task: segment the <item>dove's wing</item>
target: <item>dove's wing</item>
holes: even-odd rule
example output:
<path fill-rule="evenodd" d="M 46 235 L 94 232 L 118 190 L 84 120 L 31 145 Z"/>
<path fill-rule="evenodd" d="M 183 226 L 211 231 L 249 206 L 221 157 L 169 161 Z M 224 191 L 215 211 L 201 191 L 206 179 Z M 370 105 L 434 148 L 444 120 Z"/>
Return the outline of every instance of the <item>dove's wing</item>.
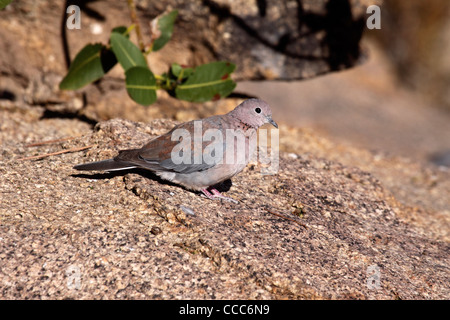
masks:
<path fill-rule="evenodd" d="M 219 159 L 210 158 L 206 160 L 203 156 L 203 150 L 214 141 L 202 141 L 201 146 L 201 150 L 196 150 L 194 127 L 195 120 L 178 125 L 169 132 L 154 139 L 149 142 L 140 149 L 128 150 L 122 150 L 114 160 L 125 164 L 136 165 L 154 171 L 168 171 L 187 174 L 188 173 L 203 171 L 213 167 L 219 162 Z M 214 129 L 221 130 L 222 124 L 220 117 L 212 117 L 202 120 L 196 120 L 202 122 L 202 129 L 201 134 L 197 138 L 201 139 L 204 132 L 208 129 Z M 223 139 L 221 150 L 225 151 L 225 139 Z M 200 152 L 195 155 L 195 151 Z M 199 153 L 201 157 L 198 157 Z"/>

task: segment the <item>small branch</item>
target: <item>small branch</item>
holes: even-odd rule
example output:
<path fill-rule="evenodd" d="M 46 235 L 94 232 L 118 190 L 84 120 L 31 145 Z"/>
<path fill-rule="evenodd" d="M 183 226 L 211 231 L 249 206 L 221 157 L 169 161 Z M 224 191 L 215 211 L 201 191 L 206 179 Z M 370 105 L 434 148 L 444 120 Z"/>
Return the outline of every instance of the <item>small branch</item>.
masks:
<path fill-rule="evenodd" d="M 156 39 L 160 37 L 161 33 L 159 29 L 158 28 L 158 21 L 159 17 L 155 17 L 150 23 L 150 43 L 147 45 L 148 49 L 146 52 L 147 56 L 153 49 L 153 46 Z"/>
<path fill-rule="evenodd" d="M 66 153 L 82 151 L 83 150 L 93 147 L 93 145 L 89 145 L 91 146 L 87 146 L 78 148 L 74 148 L 46 154 L 28 157 L 16 159 L 18 160 L 16 161 L 31 160 L 39 159 L 55 155 L 58 155 Z"/>
<path fill-rule="evenodd" d="M 32 147 L 44 145 L 49 144 L 57 143 L 66 141 L 71 140 L 77 138 L 75 137 L 66 137 L 68 138 L 64 138 L 52 140 L 43 141 L 34 143 L 32 143 L 24 146 L 27 147 Z"/>
<path fill-rule="evenodd" d="M 305 228 L 306 229 L 308 229 L 308 227 L 304 224 L 298 221 L 285 216 L 278 213 L 274 212 L 271 210 L 266 208 L 266 211 L 269 212 L 269 213 L 282 218 L 296 223 Z"/>
<path fill-rule="evenodd" d="M 145 48 L 143 38 L 142 36 L 140 27 L 136 12 L 136 7 L 134 1 L 135 0 L 127 0 L 129 9 L 130 11 L 130 16 L 133 23 L 135 25 L 136 33 L 138 40 L 139 47 L 142 52 L 146 51 L 145 50 Z"/>
<path fill-rule="evenodd" d="M 129 27 L 128 27 L 125 33 L 125 35 L 129 35 L 131 31 L 135 29 L 136 25 L 134 24 L 133 24 Z"/>
<path fill-rule="evenodd" d="M 60 32 L 62 40 L 63 52 L 64 59 L 66 66 L 67 71 L 70 67 L 71 62 L 69 45 L 68 44 L 67 35 L 66 20 L 67 18 L 66 11 L 69 5 L 70 5 L 69 0 L 65 0 L 65 4 L 63 7 L 63 11 L 61 23 L 60 28 Z"/>

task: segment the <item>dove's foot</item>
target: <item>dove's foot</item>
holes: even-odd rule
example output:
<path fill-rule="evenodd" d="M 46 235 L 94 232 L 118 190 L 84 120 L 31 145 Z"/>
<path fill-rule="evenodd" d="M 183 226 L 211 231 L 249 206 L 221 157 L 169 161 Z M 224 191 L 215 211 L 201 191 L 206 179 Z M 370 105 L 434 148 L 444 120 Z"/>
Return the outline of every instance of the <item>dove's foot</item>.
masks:
<path fill-rule="evenodd" d="M 232 202 L 236 204 L 238 203 L 238 201 L 229 197 L 227 197 L 223 195 L 217 190 L 213 188 L 210 189 L 211 192 L 209 192 L 207 188 L 201 190 L 206 197 L 212 200 L 221 199 L 227 201 Z"/>

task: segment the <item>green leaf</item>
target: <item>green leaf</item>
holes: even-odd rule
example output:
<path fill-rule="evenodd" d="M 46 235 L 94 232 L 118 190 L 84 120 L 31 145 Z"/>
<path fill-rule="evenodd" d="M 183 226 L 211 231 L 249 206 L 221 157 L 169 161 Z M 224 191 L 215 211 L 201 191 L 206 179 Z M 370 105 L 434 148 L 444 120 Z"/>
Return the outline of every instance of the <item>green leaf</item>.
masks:
<path fill-rule="evenodd" d="M 113 31 L 110 38 L 111 48 L 117 59 L 122 66 L 125 71 L 133 67 L 138 66 L 147 67 L 147 63 L 144 56 L 138 47 L 134 44 L 125 36 L 121 34 Z"/>
<path fill-rule="evenodd" d="M 176 63 L 173 63 L 171 67 L 171 72 L 177 79 L 181 80 L 186 78 L 190 76 L 193 72 L 194 71 L 193 68 L 184 67 Z"/>
<path fill-rule="evenodd" d="M 156 101 L 156 81 L 155 77 L 148 67 L 137 66 L 129 69 L 125 72 L 126 78 L 126 85 L 127 91 L 131 98 L 138 103 L 142 105 L 150 105 Z"/>
<path fill-rule="evenodd" d="M 127 32 L 128 30 L 126 26 L 120 26 L 116 27 L 112 29 L 112 33 L 115 32 L 125 36 L 128 38 L 129 38 L 129 33 Z"/>
<path fill-rule="evenodd" d="M 12 0 L 0 0 L 0 10 L 5 8 L 6 6 L 12 2 Z"/>
<path fill-rule="evenodd" d="M 196 102 L 203 102 L 211 100 L 216 100 L 227 96 L 232 92 L 236 85 L 236 83 L 230 78 L 230 74 L 234 71 L 236 65 L 223 61 L 221 62 L 215 62 L 198 66 L 183 84 L 177 86 L 175 93 L 177 98 L 184 100 Z"/>
<path fill-rule="evenodd" d="M 100 78 L 112 68 L 117 62 L 113 53 L 101 44 L 88 44 L 77 54 L 70 67 L 68 73 L 61 82 L 59 86 L 61 90 L 76 90 Z"/>
<path fill-rule="evenodd" d="M 160 35 L 153 43 L 152 51 L 157 51 L 161 49 L 171 38 L 173 31 L 173 27 L 178 14 L 178 10 L 174 10 L 169 13 L 165 15 L 158 17 L 152 21 L 152 34 L 156 34 L 160 33 Z"/>

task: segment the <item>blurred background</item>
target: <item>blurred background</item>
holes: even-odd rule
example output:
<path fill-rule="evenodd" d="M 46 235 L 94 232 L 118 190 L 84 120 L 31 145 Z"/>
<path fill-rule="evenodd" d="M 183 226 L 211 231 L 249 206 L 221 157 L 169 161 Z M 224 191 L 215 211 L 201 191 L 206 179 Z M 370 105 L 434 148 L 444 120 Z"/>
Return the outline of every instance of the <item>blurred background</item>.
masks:
<path fill-rule="evenodd" d="M 137 105 L 127 97 L 123 81 L 123 71 L 116 66 L 102 81 L 76 92 L 60 91 L 57 86 L 67 71 L 67 63 L 86 43 L 107 42 L 112 27 L 131 24 L 126 1 L 40 1 L 16 0 L 0 13 L 0 105 L 3 110 L 31 107 L 38 112 L 40 119 L 56 118 L 77 118 L 91 125 L 99 121 L 117 117 L 140 121 L 163 117 L 184 121 L 227 111 L 243 98 L 255 96 L 268 101 L 272 106 L 276 121 L 294 127 L 309 128 L 339 143 L 360 147 L 382 153 L 450 166 L 450 3 L 446 0 L 420 1 L 319 0 L 273 1 L 210 0 L 196 1 L 135 1 L 144 34 L 148 34 L 150 21 L 157 15 L 174 8 L 179 10 L 173 38 L 164 49 L 149 56 L 149 63 L 155 73 L 166 72 L 172 61 L 192 66 L 215 60 L 228 60 L 238 65 L 234 77 L 239 83 L 230 99 L 202 104 L 195 104 L 173 99 L 163 92 L 158 93 L 158 102 L 147 108 Z M 72 4 L 81 6 L 81 30 L 65 29 L 66 7 Z M 381 6 L 381 29 L 368 30 L 366 8 L 373 4 Z"/>
<path fill-rule="evenodd" d="M 295 82 L 272 81 L 262 82 L 240 82 L 237 90 L 265 97 L 273 105 L 277 106 L 276 118 L 293 125 L 312 127 L 331 138 L 343 143 L 356 145 L 379 152 L 383 151 L 393 155 L 400 155 L 433 162 L 437 164 L 450 166 L 450 53 L 450 2 L 445 0 L 419 1 L 383 1 L 381 8 L 381 29 L 365 30 L 360 44 L 367 49 L 368 57 L 366 62 L 349 70 L 327 74 L 313 79 Z"/>

